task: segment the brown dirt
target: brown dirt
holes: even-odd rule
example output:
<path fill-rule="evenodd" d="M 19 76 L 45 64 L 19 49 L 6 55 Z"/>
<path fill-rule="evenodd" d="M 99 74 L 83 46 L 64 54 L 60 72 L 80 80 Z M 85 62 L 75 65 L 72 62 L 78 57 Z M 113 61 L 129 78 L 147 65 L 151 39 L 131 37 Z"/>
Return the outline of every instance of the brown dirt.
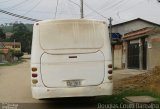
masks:
<path fill-rule="evenodd" d="M 146 90 L 153 91 L 157 93 L 160 93 L 160 86 L 159 88 L 160 84 L 160 66 L 156 66 L 154 69 L 145 73 L 134 76 L 127 78 L 119 80 L 114 83 L 114 92 L 115 94 L 125 90 Z"/>

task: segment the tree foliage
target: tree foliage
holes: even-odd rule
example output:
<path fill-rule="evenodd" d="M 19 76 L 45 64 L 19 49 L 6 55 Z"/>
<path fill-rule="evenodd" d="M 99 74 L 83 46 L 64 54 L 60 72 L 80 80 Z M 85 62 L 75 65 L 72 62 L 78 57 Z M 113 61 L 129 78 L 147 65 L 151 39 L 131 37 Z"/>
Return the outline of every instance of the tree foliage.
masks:
<path fill-rule="evenodd" d="M 32 32 L 28 30 L 28 28 L 22 23 L 15 23 L 14 25 L 13 23 L 13 28 L 14 36 L 12 38 L 13 41 L 15 39 L 16 42 L 21 42 L 22 52 L 26 52 L 30 53 L 31 52 L 31 48 L 32 36 Z"/>
<path fill-rule="evenodd" d="M 13 53 L 14 56 L 18 58 L 18 59 L 24 55 L 24 53 L 22 52 L 17 52 Z"/>
<path fill-rule="evenodd" d="M 14 40 L 17 42 L 21 42 L 21 46 L 22 52 L 26 52 L 31 53 L 31 49 L 32 35 L 32 30 L 28 28 L 25 24 L 21 23 L 17 23 L 19 22 L 12 24 L 10 24 L 10 28 L 12 28 L 12 32 L 14 35 L 12 37 L 8 38 L 6 38 L 4 31 L 3 27 L 4 29 L 4 27 L 7 28 L 7 26 L 5 27 L 4 25 L 0 25 L 0 41 L 5 42 L 14 42 Z"/>
<path fill-rule="evenodd" d="M 3 28 L 0 27 L 0 39 L 5 39 L 5 34 Z"/>

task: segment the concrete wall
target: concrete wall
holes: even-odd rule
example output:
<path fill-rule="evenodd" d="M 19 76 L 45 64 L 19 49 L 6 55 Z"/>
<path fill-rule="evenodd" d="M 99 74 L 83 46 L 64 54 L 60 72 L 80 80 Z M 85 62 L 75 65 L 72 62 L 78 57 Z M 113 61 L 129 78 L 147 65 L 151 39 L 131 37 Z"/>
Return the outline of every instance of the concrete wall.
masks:
<path fill-rule="evenodd" d="M 115 45 L 114 50 L 114 68 L 120 68 L 121 70 L 122 66 L 122 45 Z"/>
<path fill-rule="evenodd" d="M 148 40 L 149 45 L 148 48 L 148 55 L 147 59 L 148 57 L 148 63 L 147 61 L 148 65 L 148 67 L 147 65 L 148 69 L 150 69 L 154 68 L 154 67 L 159 65 L 160 67 L 160 34 L 152 36 L 150 36 L 150 38 Z"/>
<path fill-rule="evenodd" d="M 5 60 L 5 56 L 2 54 L 0 54 L 0 63 L 3 63 Z"/>
<path fill-rule="evenodd" d="M 155 25 L 139 20 L 135 20 L 137 21 L 125 23 L 121 25 L 113 26 L 112 30 L 114 34 L 115 33 L 119 33 L 123 35 L 123 34 L 137 30 L 147 27 L 157 27 L 155 26 L 159 27 L 156 25 Z"/>
<path fill-rule="evenodd" d="M 127 69 L 128 67 L 127 68 L 128 64 L 128 54 L 127 56 L 128 52 L 128 43 L 127 42 L 123 42 L 123 46 L 122 59 L 122 68 L 123 68 Z"/>

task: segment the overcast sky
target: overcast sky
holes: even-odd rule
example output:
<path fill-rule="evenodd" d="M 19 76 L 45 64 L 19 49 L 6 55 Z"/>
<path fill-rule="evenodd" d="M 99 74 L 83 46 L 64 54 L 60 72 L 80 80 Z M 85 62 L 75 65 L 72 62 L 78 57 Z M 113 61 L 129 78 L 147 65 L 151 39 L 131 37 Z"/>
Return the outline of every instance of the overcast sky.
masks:
<path fill-rule="evenodd" d="M 139 17 L 156 23 L 160 24 L 160 3 L 157 2 L 157 0 L 84 0 L 84 14 L 85 18 L 107 20 L 107 18 L 112 17 L 113 19 L 113 23 L 115 24 L 133 19 Z M 79 9 L 80 0 L 58 0 L 58 7 L 57 4 L 57 0 L 0 0 L 0 9 L 11 12 L 17 14 L 37 19 L 41 20 L 50 19 L 56 19 L 77 18 L 75 19 L 80 18 L 80 14 Z M 0 24 L 5 23 L 12 23 L 16 21 L 21 21 L 25 23 L 35 23 L 30 21 L 29 21 L 7 15 L 0 13 Z M 57 6 L 57 10 L 56 12 L 56 8 Z"/>

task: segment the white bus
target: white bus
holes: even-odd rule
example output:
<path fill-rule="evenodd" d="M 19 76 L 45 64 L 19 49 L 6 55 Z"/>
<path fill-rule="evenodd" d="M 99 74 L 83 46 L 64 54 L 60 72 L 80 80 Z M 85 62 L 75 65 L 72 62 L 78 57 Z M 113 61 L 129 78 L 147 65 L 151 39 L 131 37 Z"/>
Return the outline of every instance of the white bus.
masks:
<path fill-rule="evenodd" d="M 33 98 L 40 99 L 48 98 L 69 97 L 83 97 L 87 96 L 88 97 L 104 95 L 112 95 L 112 64 L 111 49 L 109 35 L 108 30 L 108 26 L 105 21 L 90 20 L 84 19 L 74 19 L 70 20 L 51 20 L 41 21 L 34 24 L 33 33 L 32 49 L 31 60 L 31 84 L 32 94 Z"/>

